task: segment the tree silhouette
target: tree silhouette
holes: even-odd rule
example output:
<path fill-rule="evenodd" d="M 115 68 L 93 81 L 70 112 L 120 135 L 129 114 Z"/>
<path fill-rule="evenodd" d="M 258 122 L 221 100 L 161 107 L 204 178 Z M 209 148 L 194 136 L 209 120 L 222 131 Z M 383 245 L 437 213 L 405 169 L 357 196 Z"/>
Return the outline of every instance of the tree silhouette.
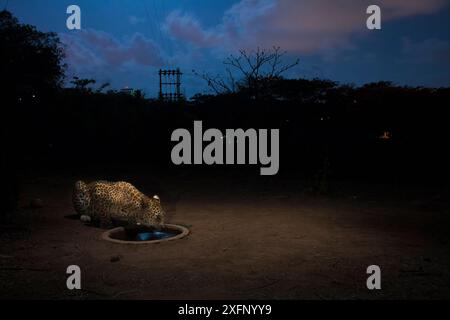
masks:
<path fill-rule="evenodd" d="M 267 89 L 276 81 L 281 79 L 284 73 L 299 64 L 299 59 L 289 63 L 284 63 L 283 58 L 287 52 L 281 51 L 281 47 L 274 47 L 270 50 L 266 50 L 259 48 L 253 51 L 240 50 L 238 55 L 229 55 L 223 63 L 226 67 L 226 77 L 220 75 L 213 77 L 206 73 L 200 74 L 194 70 L 193 72 L 205 80 L 210 88 L 217 94 L 226 94 L 239 92 L 246 93 L 255 98 L 263 96 Z"/>
<path fill-rule="evenodd" d="M 7 212 L 13 211 L 17 203 L 18 193 L 16 171 L 18 159 L 16 152 L 24 116 L 24 108 L 18 105 L 29 99 L 37 101 L 42 92 L 58 87 L 62 84 L 65 67 L 63 62 L 64 52 L 56 33 L 47 33 L 41 32 L 31 25 L 22 24 L 9 12 L 3 9 L 0 13 L 0 96 L 2 101 L 1 142 L 2 150 L 0 160 L 1 167 L 2 185 L 0 192 L 5 197 L 5 202 L 0 210 L 0 221 Z"/>
<path fill-rule="evenodd" d="M 1 86 L 7 95 L 17 94 L 21 92 L 33 92 L 48 88 L 53 88 L 61 85 L 64 77 L 65 66 L 63 62 L 64 55 L 64 51 L 58 37 L 55 33 L 46 33 L 38 31 L 34 26 L 22 24 L 9 12 L 5 10 L 0 12 L 0 57 L 0 62 Z"/>
<path fill-rule="evenodd" d="M 73 77 L 73 79 L 71 82 L 71 84 L 73 84 L 75 88 L 75 89 L 85 91 L 92 92 L 92 89 L 88 87 L 89 85 L 97 83 L 96 82 L 96 80 L 92 79 L 81 79 L 77 77 Z M 102 85 L 102 87 L 98 89 L 101 91 L 101 90 L 105 88 Z"/>

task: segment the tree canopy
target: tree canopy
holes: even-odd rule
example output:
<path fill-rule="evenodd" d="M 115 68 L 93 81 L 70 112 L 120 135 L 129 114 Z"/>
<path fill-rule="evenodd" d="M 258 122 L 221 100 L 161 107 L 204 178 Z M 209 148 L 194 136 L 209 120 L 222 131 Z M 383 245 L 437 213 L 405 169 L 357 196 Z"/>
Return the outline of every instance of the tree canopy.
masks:
<path fill-rule="evenodd" d="M 64 77 L 65 65 L 63 61 L 64 55 L 64 50 L 56 33 L 47 33 L 39 31 L 33 26 L 25 24 L 21 24 L 10 12 L 4 10 L 0 12 L 0 65 L 1 83 L 2 89 L 10 95 L 22 91 L 34 92 L 47 88 L 52 88 L 60 86 Z"/>

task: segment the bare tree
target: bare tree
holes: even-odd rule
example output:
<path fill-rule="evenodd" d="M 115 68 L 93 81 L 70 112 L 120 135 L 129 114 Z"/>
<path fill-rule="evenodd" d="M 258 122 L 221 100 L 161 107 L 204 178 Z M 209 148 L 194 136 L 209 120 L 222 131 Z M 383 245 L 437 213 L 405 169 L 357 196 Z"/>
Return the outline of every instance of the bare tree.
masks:
<path fill-rule="evenodd" d="M 206 73 L 200 74 L 194 70 L 193 72 L 207 82 L 209 87 L 217 94 L 221 94 L 232 93 L 240 91 L 247 91 L 253 96 L 258 97 L 263 90 L 273 81 L 282 78 L 283 73 L 299 64 L 299 59 L 289 63 L 284 63 L 283 58 L 287 52 L 281 51 L 280 47 L 274 47 L 270 50 L 265 50 L 258 47 L 257 50 L 250 51 L 240 50 L 238 55 L 229 55 L 224 61 L 226 76 L 218 75 L 214 77 Z"/>

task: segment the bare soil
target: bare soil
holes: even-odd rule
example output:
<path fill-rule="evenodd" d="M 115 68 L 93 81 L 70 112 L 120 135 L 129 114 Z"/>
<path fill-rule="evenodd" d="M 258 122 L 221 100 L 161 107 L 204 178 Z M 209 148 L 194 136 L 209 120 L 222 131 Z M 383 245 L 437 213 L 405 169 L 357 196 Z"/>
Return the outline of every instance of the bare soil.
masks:
<path fill-rule="evenodd" d="M 187 226 L 192 233 L 184 239 L 153 245 L 136 246 L 113 244 L 100 239 L 103 230 L 86 225 L 73 218 L 74 212 L 71 203 L 71 192 L 75 177 L 55 175 L 37 179 L 26 179 L 22 189 L 20 209 L 9 224 L 0 226 L 0 299 L 306 299 L 444 299 L 450 297 L 450 210 L 448 192 L 368 184 L 334 183 L 332 196 L 316 196 L 308 194 L 299 182 L 293 180 L 275 184 L 262 179 L 251 184 L 238 177 L 222 179 L 213 176 L 194 179 L 192 174 L 165 179 L 161 176 L 150 178 L 136 174 L 125 177 L 144 192 L 159 192 L 171 223 Z M 382 290 L 369 291 L 366 286 L 366 267 L 376 264 L 382 268 Z M 69 291 L 66 286 L 66 267 L 77 264 L 82 269 L 82 290 Z M 30 206 L 33 199 L 42 199 L 42 208 Z"/>

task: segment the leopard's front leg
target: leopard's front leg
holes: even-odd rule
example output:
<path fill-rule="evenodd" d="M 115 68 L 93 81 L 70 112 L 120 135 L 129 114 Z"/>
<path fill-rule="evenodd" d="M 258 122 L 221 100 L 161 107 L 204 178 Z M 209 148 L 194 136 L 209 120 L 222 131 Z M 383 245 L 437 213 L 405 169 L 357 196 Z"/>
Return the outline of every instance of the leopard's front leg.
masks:
<path fill-rule="evenodd" d="M 110 214 L 110 210 L 108 207 L 102 206 L 97 208 L 96 209 L 96 216 L 99 223 L 100 228 L 104 229 L 108 229 L 113 226 Z"/>

